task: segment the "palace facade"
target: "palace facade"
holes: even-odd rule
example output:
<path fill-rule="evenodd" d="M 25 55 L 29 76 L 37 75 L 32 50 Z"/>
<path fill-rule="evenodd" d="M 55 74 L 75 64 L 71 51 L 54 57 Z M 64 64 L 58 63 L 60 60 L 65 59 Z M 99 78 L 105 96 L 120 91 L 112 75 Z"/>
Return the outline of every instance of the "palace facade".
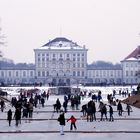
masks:
<path fill-rule="evenodd" d="M 16 68 L 12 67 L 6 67 L 8 68 L 1 67 L 0 70 L 0 82 L 7 83 L 5 84 L 33 83 L 38 82 L 36 83 L 49 84 L 58 85 L 62 86 L 77 85 L 81 84 L 85 85 L 87 84 L 91 85 L 106 84 L 110 85 L 115 84 L 119 85 L 124 84 L 136 84 L 140 83 L 140 46 L 139 46 L 123 60 L 121 62 L 121 66 L 117 67 L 99 67 L 89 66 L 87 63 L 87 54 L 88 48 L 87 50 L 85 46 L 81 46 L 74 42 L 63 37 L 58 37 L 49 42 L 37 49 L 34 49 L 35 57 L 35 67 Z"/>

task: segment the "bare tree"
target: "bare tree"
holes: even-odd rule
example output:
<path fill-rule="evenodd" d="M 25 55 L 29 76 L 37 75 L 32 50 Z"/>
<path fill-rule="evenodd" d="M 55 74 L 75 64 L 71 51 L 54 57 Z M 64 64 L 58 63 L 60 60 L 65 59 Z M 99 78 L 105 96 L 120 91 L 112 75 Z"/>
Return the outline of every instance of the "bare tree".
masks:
<path fill-rule="evenodd" d="M 5 37 L 2 33 L 2 28 L 0 26 L 0 47 L 2 46 L 6 45 L 5 44 L 4 40 L 5 38 Z M 0 60 L 3 56 L 2 53 L 1 48 L 0 49 Z"/>

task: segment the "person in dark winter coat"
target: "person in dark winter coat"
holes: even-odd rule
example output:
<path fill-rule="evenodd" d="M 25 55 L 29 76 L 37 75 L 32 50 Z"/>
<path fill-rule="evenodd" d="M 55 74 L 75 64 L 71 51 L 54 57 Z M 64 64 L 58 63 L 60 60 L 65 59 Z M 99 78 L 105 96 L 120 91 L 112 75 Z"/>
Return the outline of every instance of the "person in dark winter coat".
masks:
<path fill-rule="evenodd" d="M 56 103 L 56 110 L 58 114 L 58 110 L 59 112 L 61 108 L 61 104 L 59 98 L 57 98 Z"/>
<path fill-rule="evenodd" d="M 77 119 L 72 115 L 67 121 L 67 122 L 70 121 L 71 121 L 70 130 L 74 130 L 73 129 L 74 126 L 75 130 L 77 129 L 76 124 Z"/>
<path fill-rule="evenodd" d="M 90 122 L 92 122 L 92 109 L 93 108 L 89 107 L 87 109 L 87 123 L 90 119 Z"/>
<path fill-rule="evenodd" d="M 132 111 L 132 109 L 130 105 L 128 103 L 126 106 L 126 111 L 127 109 L 128 116 L 130 116 L 130 111 Z"/>
<path fill-rule="evenodd" d="M 44 107 L 45 100 L 42 96 L 41 101 L 42 107 Z"/>
<path fill-rule="evenodd" d="M 64 101 L 63 104 L 64 111 L 66 114 L 67 110 L 67 106 L 68 102 L 66 101 Z"/>
<path fill-rule="evenodd" d="M 92 122 L 94 117 L 95 122 L 96 120 L 96 109 L 95 102 L 93 101 L 91 101 L 91 105 L 90 105 L 92 109 Z"/>
<path fill-rule="evenodd" d="M 64 132 L 65 120 L 64 112 L 62 110 L 58 118 L 59 119 L 57 119 L 60 125 L 60 134 L 63 135 L 64 135 Z"/>
<path fill-rule="evenodd" d="M 1 106 L 1 112 L 5 111 L 4 110 L 5 104 L 4 100 L 1 100 L 0 104 Z"/>
<path fill-rule="evenodd" d="M 123 110 L 122 105 L 120 101 L 119 102 L 117 106 L 117 108 L 119 116 L 123 116 L 122 115 Z"/>
<path fill-rule="evenodd" d="M 111 105 L 109 105 L 109 112 L 110 116 L 109 121 L 114 121 L 113 114 L 113 109 Z"/>
<path fill-rule="evenodd" d="M 12 114 L 12 112 L 10 108 L 9 111 L 7 113 L 7 119 L 9 123 L 9 126 L 11 126 Z"/>
<path fill-rule="evenodd" d="M 49 91 L 46 96 L 48 101 L 49 98 Z"/>
<path fill-rule="evenodd" d="M 108 120 L 107 117 L 107 111 L 106 104 L 103 104 L 102 108 L 101 109 L 101 120 L 100 118 L 101 122 L 103 119 L 104 114 L 107 121 Z"/>
<path fill-rule="evenodd" d="M 18 126 L 19 123 L 21 123 L 21 112 L 20 108 L 16 108 L 14 116 L 16 123 L 15 125 Z"/>
<path fill-rule="evenodd" d="M 83 112 L 83 117 L 85 117 L 87 112 L 87 104 L 83 104 L 85 105 L 82 105 L 82 109 L 81 112 Z"/>

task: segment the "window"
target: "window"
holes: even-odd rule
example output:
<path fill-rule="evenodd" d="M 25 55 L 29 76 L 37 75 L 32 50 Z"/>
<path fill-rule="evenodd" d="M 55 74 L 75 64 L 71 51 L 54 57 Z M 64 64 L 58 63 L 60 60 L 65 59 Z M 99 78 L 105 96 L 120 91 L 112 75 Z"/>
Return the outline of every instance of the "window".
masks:
<path fill-rule="evenodd" d="M 82 71 L 82 75 L 84 78 L 84 71 Z"/>
<path fill-rule="evenodd" d="M 76 56 L 74 53 L 73 56 Z"/>
<path fill-rule="evenodd" d="M 49 64 L 47 62 L 46 65 L 47 69 L 49 66 Z"/>
<path fill-rule="evenodd" d="M 60 63 L 59 66 L 59 68 L 63 68 L 63 63 Z"/>
<path fill-rule="evenodd" d="M 63 58 L 59 58 L 60 61 L 63 61 Z"/>
<path fill-rule="evenodd" d="M 67 57 L 69 57 L 69 54 L 67 54 Z"/>
<path fill-rule="evenodd" d="M 42 67 L 45 67 L 45 63 L 42 63 Z"/>
<path fill-rule="evenodd" d="M 80 68 L 80 63 L 78 63 L 78 68 Z"/>
<path fill-rule="evenodd" d="M 52 63 L 52 68 L 56 68 L 56 64 L 54 63 Z"/>
<path fill-rule="evenodd" d="M 78 56 L 80 56 L 79 52 L 77 55 Z"/>
<path fill-rule="evenodd" d="M 77 74 L 77 76 L 80 76 L 80 71 L 78 71 Z"/>
<path fill-rule="evenodd" d="M 118 71 L 118 75 L 116 75 L 120 77 L 120 71 Z"/>
<path fill-rule="evenodd" d="M 74 69 L 76 66 L 74 63 L 73 65 Z"/>
<path fill-rule="evenodd" d="M 38 63 L 38 67 L 41 67 L 40 63 Z"/>
<path fill-rule="evenodd" d="M 84 58 L 82 58 L 82 61 L 84 61 Z"/>
<path fill-rule="evenodd" d="M 60 57 L 62 57 L 62 54 L 60 54 Z"/>
<path fill-rule="evenodd" d="M 42 71 L 42 76 L 45 77 L 45 71 Z"/>
<path fill-rule="evenodd" d="M 73 62 L 74 61 L 77 59 L 73 58 Z"/>
<path fill-rule="evenodd" d="M 38 58 L 38 62 L 40 62 L 40 58 Z"/>
<path fill-rule="evenodd" d="M 76 72 L 74 70 L 73 72 L 73 76 L 76 76 Z"/>
<path fill-rule="evenodd" d="M 133 76 L 133 71 L 131 71 L 131 76 Z"/>
<path fill-rule="evenodd" d="M 60 76 L 64 76 L 64 74 L 63 70 L 59 70 L 58 75 Z"/>
<path fill-rule="evenodd" d="M 3 78 L 4 76 L 4 72 L 2 70 L 1 75 Z"/>
<path fill-rule="evenodd" d="M 70 76 L 70 70 L 67 70 L 66 72 L 66 76 Z"/>
<path fill-rule="evenodd" d="M 67 63 L 66 66 L 66 68 L 70 68 L 70 63 Z"/>
<path fill-rule="evenodd" d="M 126 71 L 126 76 L 128 76 L 128 71 Z"/>
<path fill-rule="evenodd" d="M 42 59 L 43 63 L 45 60 L 44 56 Z"/>
<path fill-rule="evenodd" d="M 99 75 L 97 70 L 96 73 L 97 78 Z"/>
<path fill-rule="evenodd" d="M 84 53 L 82 53 L 82 56 L 84 56 Z"/>
<path fill-rule="evenodd" d="M 33 77 L 33 71 L 30 72 L 30 77 Z"/>
<path fill-rule="evenodd" d="M 49 76 L 49 72 L 47 70 L 47 76 Z"/>
<path fill-rule="evenodd" d="M 103 71 L 103 75 L 105 78 L 106 74 L 106 71 Z"/>
<path fill-rule="evenodd" d="M 55 57 L 55 54 L 53 54 L 53 57 Z"/>
<path fill-rule="evenodd" d="M 82 67 L 84 67 L 84 63 L 82 63 Z"/>
<path fill-rule="evenodd" d="M 23 77 L 27 76 L 26 75 L 26 71 L 23 71 Z"/>
<path fill-rule="evenodd" d="M 19 75 L 18 71 L 16 71 L 16 77 L 20 76 Z"/>
<path fill-rule="evenodd" d="M 80 61 L 80 58 L 77 58 L 77 61 Z"/>
<path fill-rule="evenodd" d="M 9 71 L 9 77 L 11 77 L 11 71 Z"/>
<path fill-rule="evenodd" d="M 40 71 L 38 71 L 38 75 L 40 78 Z"/>
<path fill-rule="evenodd" d="M 110 71 L 110 76 L 113 77 L 113 71 Z"/>
<path fill-rule="evenodd" d="M 55 58 L 51 59 L 54 61 L 57 59 Z"/>

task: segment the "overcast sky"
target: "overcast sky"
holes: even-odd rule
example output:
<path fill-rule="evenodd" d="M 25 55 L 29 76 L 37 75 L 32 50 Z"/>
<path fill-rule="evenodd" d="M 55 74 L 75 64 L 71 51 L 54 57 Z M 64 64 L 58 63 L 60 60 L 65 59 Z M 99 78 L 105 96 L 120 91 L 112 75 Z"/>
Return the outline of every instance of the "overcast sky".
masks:
<path fill-rule="evenodd" d="M 38 48 L 56 37 L 65 37 L 76 42 L 81 46 L 85 45 L 88 50 L 88 63 L 99 60 L 110 61 L 114 63 L 119 62 L 136 48 L 140 43 L 140 0 L 0 0 L 0 16 L 1 20 L 0 25 L 2 29 L 2 32 L 6 37 L 5 41 L 7 42 L 6 46 L 2 49 L 4 53 L 4 56 L 14 60 L 16 63 L 21 62 L 34 62 L 34 53 L 33 49 Z"/>

